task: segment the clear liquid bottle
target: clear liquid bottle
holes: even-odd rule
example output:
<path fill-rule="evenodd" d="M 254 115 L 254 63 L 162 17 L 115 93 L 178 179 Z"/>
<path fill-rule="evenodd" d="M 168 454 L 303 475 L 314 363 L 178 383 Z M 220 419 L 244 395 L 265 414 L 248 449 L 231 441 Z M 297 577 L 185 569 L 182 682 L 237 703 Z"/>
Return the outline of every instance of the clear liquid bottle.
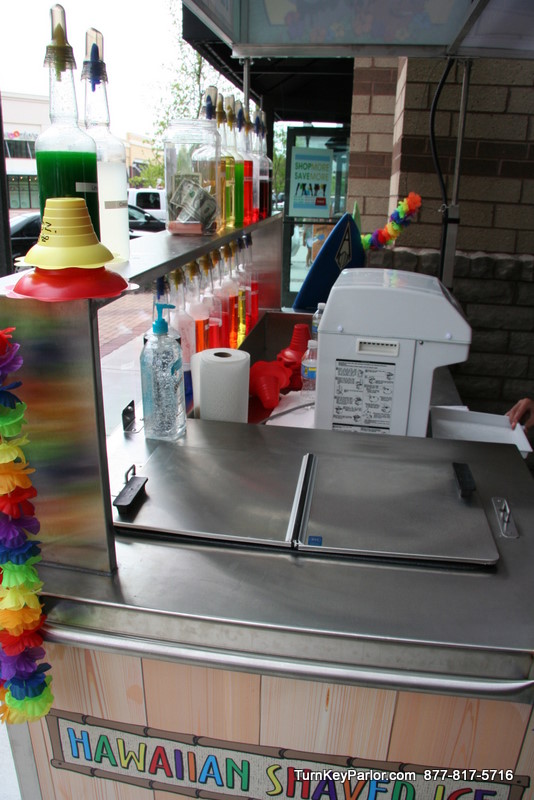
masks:
<path fill-rule="evenodd" d="M 307 349 L 303 355 L 301 363 L 301 377 L 302 381 L 301 396 L 302 402 L 308 404 L 314 404 L 316 395 L 317 358 L 317 341 L 312 339 L 308 341 L 308 345 Z"/>
<path fill-rule="evenodd" d="M 195 351 L 195 326 L 193 318 L 186 312 L 186 279 L 182 269 L 178 268 L 171 273 L 170 305 L 172 308 L 169 315 L 172 326 L 179 334 L 181 345 L 184 371 L 190 370 L 191 357 Z"/>
<path fill-rule="evenodd" d="M 177 341 L 169 336 L 167 322 L 162 316 L 163 307 L 167 304 L 158 304 L 158 317 L 153 324 L 153 335 L 148 338 L 141 353 L 140 363 L 144 427 L 145 437 L 150 438 L 171 441 L 178 439 L 185 434 L 186 426 L 185 396 L 182 357 L 180 346 Z"/>
<path fill-rule="evenodd" d="M 54 5 L 51 10 L 52 39 L 46 50 L 45 63 L 49 68 L 49 109 L 51 126 L 37 137 L 35 147 L 41 217 L 48 198 L 63 197 L 81 197 L 85 200 L 96 235 L 100 237 L 96 146 L 94 140 L 78 126 L 78 114 L 73 72 L 76 66 L 72 49 L 67 40 L 65 12 L 61 5 Z"/>
<path fill-rule="evenodd" d="M 318 338 L 318 330 L 321 319 L 325 308 L 325 302 L 319 302 L 317 308 L 312 318 L 311 329 L 312 339 L 317 340 Z"/>
<path fill-rule="evenodd" d="M 225 177 L 225 215 L 226 227 L 235 228 L 235 160 L 234 155 L 228 146 L 227 137 L 227 125 L 226 114 L 224 110 L 224 98 L 220 93 L 217 98 L 216 117 L 217 129 L 221 138 L 221 159 L 224 163 Z"/>
<path fill-rule="evenodd" d="M 216 199 L 218 210 L 218 216 L 215 224 L 216 230 L 222 230 L 226 224 L 226 187 L 225 164 L 221 157 L 221 145 L 220 136 L 216 127 L 215 115 L 217 91 L 216 87 L 209 87 L 204 94 L 202 115 L 213 135 L 211 142 L 202 145 L 193 152 L 191 156 L 192 170 L 199 175 L 200 186 Z"/>
<path fill-rule="evenodd" d="M 87 131 L 96 144 L 100 233 L 100 239 L 114 254 L 124 261 L 128 260 L 130 251 L 128 205 L 128 184 L 125 148 L 121 140 L 111 134 L 110 127 L 110 119 L 107 96 L 107 74 L 103 51 L 103 35 L 93 27 L 86 32 L 86 55 L 81 76 L 85 83 L 85 125 Z"/>
<path fill-rule="evenodd" d="M 186 279 L 182 269 L 178 268 L 171 273 L 170 284 L 170 305 L 175 306 L 170 311 L 170 322 L 179 335 L 181 344 L 183 365 L 186 408 L 189 408 L 192 402 L 191 356 L 196 352 L 195 341 L 195 322 L 186 310 Z"/>
<path fill-rule="evenodd" d="M 269 182 L 269 160 L 263 152 L 262 130 L 261 113 L 259 108 L 256 108 L 254 126 L 254 153 L 258 160 L 259 168 L 259 219 L 266 219 L 270 214 L 270 206 L 271 186 Z"/>
<path fill-rule="evenodd" d="M 259 221 L 260 195 L 260 169 L 261 157 L 255 148 L 254 139 L 254 127 L 247 112 L 245 119 L 249 152 L 253 164 L 253 197 L 252 220 L 253 224 Z"/>
<path fill-rule="evenodd" d="M 269 185 L 268 195 L 267 216 L 271 216 L 273 212 L 272 202 L 273 192 L 273 161 L 268 157 L 267 138 L 266 116 L 264 111 L 262 113 L 262 155 L 266 158 L 268 163 Z"/>

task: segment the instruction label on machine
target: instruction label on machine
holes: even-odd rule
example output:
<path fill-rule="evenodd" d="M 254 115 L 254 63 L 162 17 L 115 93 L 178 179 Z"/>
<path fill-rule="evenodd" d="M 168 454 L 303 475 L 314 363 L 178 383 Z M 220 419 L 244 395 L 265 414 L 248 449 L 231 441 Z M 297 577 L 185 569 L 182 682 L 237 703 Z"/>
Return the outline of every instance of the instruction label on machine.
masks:
<path fill-rule="evenodd" d="M 332 428 L 373 433 L 388 433 L 391 425 L 395 376 L 395 364 L 391 363 L 349 360 L 336 360 L 334 384 L 334 401 L 332 423 Z"/>

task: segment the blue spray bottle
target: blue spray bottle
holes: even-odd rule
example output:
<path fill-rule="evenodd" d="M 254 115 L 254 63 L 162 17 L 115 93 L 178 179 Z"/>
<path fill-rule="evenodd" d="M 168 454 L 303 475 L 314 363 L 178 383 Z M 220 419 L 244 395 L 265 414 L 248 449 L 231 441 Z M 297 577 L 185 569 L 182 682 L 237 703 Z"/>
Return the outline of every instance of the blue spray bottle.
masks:
<path fill-rule="evenodd" d="M 147 339 L 140 357 L 141 381 L 145 437 L 149 438 L 173 441 L 184 435 L 186 428 L 186 418 L 183 369 L 181 348 L 178 342 L 169 335 L 167 322 L 162 315 L 163 310 L 175 307 L 165 303 L 156 303 L 157 316 L 152 325 L 152 336 Z"/>

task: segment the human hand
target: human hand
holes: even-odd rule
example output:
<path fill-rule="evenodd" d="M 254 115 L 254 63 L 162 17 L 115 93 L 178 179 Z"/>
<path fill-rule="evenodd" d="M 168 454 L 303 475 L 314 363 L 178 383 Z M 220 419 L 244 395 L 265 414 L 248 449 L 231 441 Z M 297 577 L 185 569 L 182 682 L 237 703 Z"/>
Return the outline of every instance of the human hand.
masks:
<path fill-rule="evenodd" d="M 524 424 L 526 430 L 527 430 L 534 426 L 534 400 L 529 398 L 523 398 L 516 403 L 506 414 L 510 420 L 512 429 L 515 429 L 517 423 Z"/>

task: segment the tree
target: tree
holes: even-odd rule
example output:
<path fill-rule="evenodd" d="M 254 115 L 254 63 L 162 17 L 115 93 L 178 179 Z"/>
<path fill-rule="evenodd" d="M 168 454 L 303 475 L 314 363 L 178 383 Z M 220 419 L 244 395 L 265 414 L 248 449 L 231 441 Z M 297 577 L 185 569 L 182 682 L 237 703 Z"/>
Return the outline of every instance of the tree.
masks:
<path fill-rule="evenodd" d="M 139 175 L 130 178 L 130 184 L 135 187 L 149 187 L 164 186 L 164 165 L 161 157 L 161 153 L 155 153 L 154 158 L 142 165 Z"/>
<path fill-rule="evenodd" d="M 173 119 L 197 119 L 201 112 L 203 92 L 208 85 L 216 86 L 217 90 L 224 95 L 232 94 L 238 99 L 243 99 L 242 92 L 219 73 L 186 42 L 182 38 L 181 32 L 182 28 L 182 8 L 181 3 L 169 2 L 169 9 L 176 35 L 176 77 L 169 86 L 167 94 L 161 100 L 156 121 L 156 131 L 154 139 L 154 146 L 161 153 L 163 146 L 164 133 Z"/>

